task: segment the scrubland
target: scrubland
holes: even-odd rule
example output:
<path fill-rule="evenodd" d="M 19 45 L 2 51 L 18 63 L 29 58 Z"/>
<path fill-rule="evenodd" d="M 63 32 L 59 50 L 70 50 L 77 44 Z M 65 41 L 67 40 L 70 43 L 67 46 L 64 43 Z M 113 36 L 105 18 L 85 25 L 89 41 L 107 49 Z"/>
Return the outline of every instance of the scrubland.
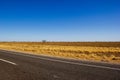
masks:
<path fill-rule="evenodd" d="M 120 42 L 0 42 L 0 49 L 14 50 L 17 51 L 29 52 L 33 54 L 41 54 L 45 55 L 56 56 L 72 58 L 86 60 L 100 61 L 116 63 L 120 63 Z"/>

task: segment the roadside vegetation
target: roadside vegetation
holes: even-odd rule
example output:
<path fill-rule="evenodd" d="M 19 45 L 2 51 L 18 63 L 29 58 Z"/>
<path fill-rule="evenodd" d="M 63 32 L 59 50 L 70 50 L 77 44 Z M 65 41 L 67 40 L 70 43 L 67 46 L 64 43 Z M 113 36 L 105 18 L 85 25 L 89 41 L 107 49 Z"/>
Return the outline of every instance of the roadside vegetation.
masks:
<path fill-rule="evenodd" d="M 0 42 L 0 48 L 2 49 L 13 50 L 18 51 L 29 52 L 33 54 L 41 54 L 55 56 L 65 57 L 78 59 L 87 60 L 91 60 L 100 61 L 116 63 L 120 63 L 120 42 Z"/>

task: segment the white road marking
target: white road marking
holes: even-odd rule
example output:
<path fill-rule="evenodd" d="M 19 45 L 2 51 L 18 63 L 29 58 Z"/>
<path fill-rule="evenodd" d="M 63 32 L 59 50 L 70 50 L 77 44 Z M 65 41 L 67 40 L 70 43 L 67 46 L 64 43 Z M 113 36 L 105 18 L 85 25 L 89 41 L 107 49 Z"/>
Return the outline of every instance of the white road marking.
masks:
<path fill-rule="evenodd" d="M 120 69 L 119 68 L 115 68 L 106 66 L 103 66 L 91 64 L 79 63 L 67 61 L 60 60 L 54 59 L 45 58 L 36 56 L 28 55 L 25 54 L 27 53 L 23 54 L 19 54 L 11 52 L 9 52 L 9 53 L 18 55 L 27 56 L 28 57 L 41 59 L 55 62 L 59 62 L 64 63 L 76 65 L 85 66 L 97 68 L 107 69 L 112 70 L 120 71 Z M 2 52 L 7 52 L 8 53 L 8 51 L 4 51 Z M 15 50 L 15 52 L 16 52 L 16 51 Z"/>
<path fill-rule="evenodd" d="M 1 59 L 0 59 L 0 61 L 1 61 L 14 65 L 18 65 L 15 63 L 7 60 Z"/>
<path fill-rule="evenodd" d="M 60 60 L 52 59 L 44 58 L 32 56 L 24 55 L 25 56 L 36 58 L 43 59 L 43 60 L 47 60 L 55 62 L 59 62 L 64 63 L 77 65 L 84 66 L 92 67 L 97 68 L 109 69 L 114 70 L 120 71 L 120 69 L 118 68 L 114 68 L 105 66 L 93 65 L 81 63 L 72 62 Z"/>

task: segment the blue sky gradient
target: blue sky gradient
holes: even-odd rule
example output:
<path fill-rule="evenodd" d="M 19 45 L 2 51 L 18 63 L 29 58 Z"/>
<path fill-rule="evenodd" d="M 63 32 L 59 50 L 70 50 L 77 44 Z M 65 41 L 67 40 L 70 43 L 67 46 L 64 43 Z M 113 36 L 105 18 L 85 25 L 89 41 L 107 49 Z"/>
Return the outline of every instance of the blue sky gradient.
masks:
<path fill-rule="evenodd" d="M 118 0 L 0 0 L 0 41 L 39 41 L 43 40 L 54 41 L 120 41 L 120 1 Z"/>

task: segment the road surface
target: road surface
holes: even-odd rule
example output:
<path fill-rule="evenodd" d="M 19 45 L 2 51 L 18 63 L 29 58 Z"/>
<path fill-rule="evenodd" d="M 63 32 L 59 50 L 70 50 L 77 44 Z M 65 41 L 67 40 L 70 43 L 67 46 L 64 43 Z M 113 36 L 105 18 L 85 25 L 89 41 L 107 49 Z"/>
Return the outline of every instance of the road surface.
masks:
<path fill-rule="evenodd" d="M 41 56 L 28 54 L 17 52 L 10 51 L 0 50 L 0 80 L 120 80 L 120 65 L 118 64 L 99 63 L 98 62 L 84 61 L 78 60 L 66 59 L 53 57 Z"/>

